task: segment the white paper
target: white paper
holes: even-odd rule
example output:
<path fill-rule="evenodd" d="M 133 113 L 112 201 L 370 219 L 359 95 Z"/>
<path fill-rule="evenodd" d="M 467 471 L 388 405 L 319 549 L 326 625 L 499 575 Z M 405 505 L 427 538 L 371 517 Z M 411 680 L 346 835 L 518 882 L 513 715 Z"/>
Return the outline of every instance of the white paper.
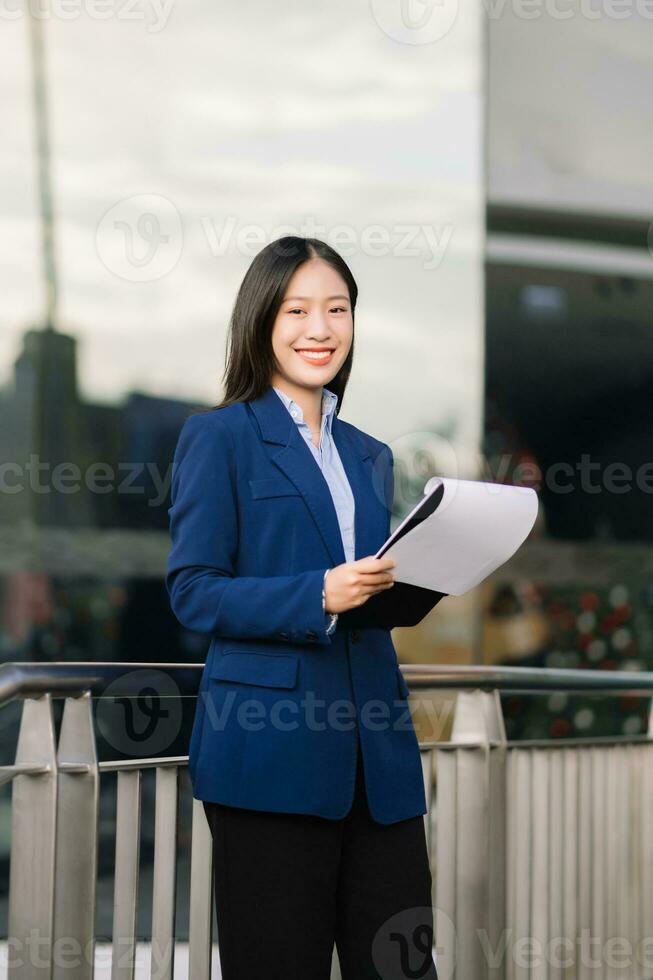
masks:
<path fill-rule="evenodd" d="M 396 564 L 392 571 L 396 580 L 452 595 L 461 595 L 476 586 L 515 553 L 534 525 L 538 509 L 537 492 L 531 488 L 442 477 L 432 477 L 424 488 L 425 495 L 440 484 L 444 484 L 444 494 L 435 512 L 386 549 L 384 557 L 392 557 Z M 411 519 L 412 511 L 394 531 L 389 540 Z"/>

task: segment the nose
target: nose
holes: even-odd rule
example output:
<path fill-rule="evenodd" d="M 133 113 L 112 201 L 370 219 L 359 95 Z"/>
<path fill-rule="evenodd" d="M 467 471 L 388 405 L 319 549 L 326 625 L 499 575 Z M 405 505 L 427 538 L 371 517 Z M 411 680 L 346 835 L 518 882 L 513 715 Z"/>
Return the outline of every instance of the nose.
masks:
<path fill-rule="evenodd" d="M 322 310 L 318 310 L 313 313 L 310 322 L 310 326 L 307 333 L 307 337 L 318 341 L 324 343 L 331 335 L 328 319 Z"/>

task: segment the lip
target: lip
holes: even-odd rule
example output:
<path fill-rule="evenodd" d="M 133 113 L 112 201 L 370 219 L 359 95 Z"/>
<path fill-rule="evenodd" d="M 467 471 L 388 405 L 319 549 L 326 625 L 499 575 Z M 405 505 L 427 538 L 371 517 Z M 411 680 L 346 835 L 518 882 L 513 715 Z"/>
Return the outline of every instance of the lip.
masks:
<path fill-rule="evenodd" d="M 336 349 L 325 347 L 317 347 L 313 348 L 294 349 L 302 358 L 305 363 L 315 366 L 324 366 L 330 362 Z M 329 355 L 318 361 L 308 356 L 304 356 L 304 351 L 313 352 L 329 352 Z"/>

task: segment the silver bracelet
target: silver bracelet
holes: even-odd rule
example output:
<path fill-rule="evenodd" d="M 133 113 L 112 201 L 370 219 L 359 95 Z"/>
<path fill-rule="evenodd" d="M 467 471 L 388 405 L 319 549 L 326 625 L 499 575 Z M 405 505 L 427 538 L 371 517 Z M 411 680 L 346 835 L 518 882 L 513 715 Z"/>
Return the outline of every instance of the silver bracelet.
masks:
<path fill-rule="evenodd" d="M 329 615 L 331 616 L 329 623 L 326 629 L 327 635 L 331 634 L 335 628 L 338 618 L 338 613 L 334 613 Z M 326 569 L 323 579 L 322 594 L 322 604 L 323 610 L 326 614 L 326 601 L 325 588 L 326 576 L 331 569 Z"/>

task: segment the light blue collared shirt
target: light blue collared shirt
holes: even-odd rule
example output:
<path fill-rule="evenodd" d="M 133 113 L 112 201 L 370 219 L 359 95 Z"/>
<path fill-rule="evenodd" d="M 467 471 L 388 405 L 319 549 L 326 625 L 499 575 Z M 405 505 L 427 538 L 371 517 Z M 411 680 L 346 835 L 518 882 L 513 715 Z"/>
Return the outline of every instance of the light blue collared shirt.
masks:
<path fill-rule="evenodd" d="M 355 530 L 354 523 L 355 503 L 352 491 L 332 435 L 332 422 L 337 402 L 337 394 L 323 386 L 320 443 L 318 447 L 313 444 L 310 427 L 304 420 L 303 412 L 297 402 L 277 387 L 272 386 L 288 410 L 309 447 L 321 470 L 329 487 L 337 515 L 346 561 L 352 563 L 355 559 Z"/>

